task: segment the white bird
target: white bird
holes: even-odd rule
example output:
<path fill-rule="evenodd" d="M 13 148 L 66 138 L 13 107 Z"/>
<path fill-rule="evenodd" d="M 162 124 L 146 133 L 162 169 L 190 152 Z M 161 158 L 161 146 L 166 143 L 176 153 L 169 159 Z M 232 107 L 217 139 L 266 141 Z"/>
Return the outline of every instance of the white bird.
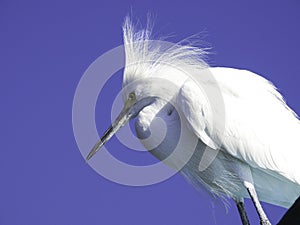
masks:
<path fill-rule="evenodd" d="M 243 225 L 250 224 L 243 203 L 244 198 L 251 198 L 259 216 L 261 224 L 266 225 L 270 223 L 260 204 L 261 201 L 284 207 L 290 207 L 300 194 L 300 123 L 296 114 L 287 105 L 281 95 L 272 84 L 264 78 L 250 71 L 230 68 L 210 67 L 202 60 L 206 53 L 205 49 L 181 42 L 169 47 L 160 46 L 151 42 L 149 27 L 137 31 L 129 18 L 125 18 L 123 29 L 126 58 L 126 66 L 124 70 L 123 88 L 124 107 L 120 114 L 87 156 L 88 161 L 114 133 L 131 119 L 136 117 L 136 131 L 143 144 L 156 157 L 160 160 L 164 160 L 174 149 L 179 139 L 182 128 L 187 128 L 182 135 L 189 139 L 180 148 L 180 153 L 166 163 L 177 170 L 196 188 L 203 186 L 213 193 L 219 196 L 224 195 L 233 199 L 236 203 Z M 166 135 L 154 121 L 157 117 L 164 120 L 167 130 Z M 152 141 L 159 138 L 165 134 L 163 142 L 155 147 Z M 189 154 L 193 154 L 187 163 L 181 161 Z M 146 140 L 150 133 L 155 137 L 150 140 Z M 196 139 L 196 146 L 192 143 Z"/>

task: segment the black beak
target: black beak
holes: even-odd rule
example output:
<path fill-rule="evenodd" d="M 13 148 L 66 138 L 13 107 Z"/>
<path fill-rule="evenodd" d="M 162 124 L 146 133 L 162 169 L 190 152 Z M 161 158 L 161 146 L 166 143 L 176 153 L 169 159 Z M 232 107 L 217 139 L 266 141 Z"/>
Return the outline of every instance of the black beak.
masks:
<path fill-rule="evenodd" d="M 94 146 L 86 158 L 86 162 L 87 161 L 92 158 L 107 141 L 123 126 L 132 118 L 136 115 L 135 114 L 132 109 L 134 104 L 136 103 L 136 101 L 135 97 L 130 96 L 128 99 L 125 103 L 125 104 L 120 114 L 119 115 L 112 124 L 106 131 L 102 137 L 100 139 Z"/>

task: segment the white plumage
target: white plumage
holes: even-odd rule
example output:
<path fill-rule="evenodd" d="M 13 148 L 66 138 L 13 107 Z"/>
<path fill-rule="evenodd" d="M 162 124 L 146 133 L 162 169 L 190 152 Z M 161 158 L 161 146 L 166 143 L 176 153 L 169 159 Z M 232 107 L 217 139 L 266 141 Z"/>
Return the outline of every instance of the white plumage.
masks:
<path fill-rule="evenodd" d="M 136 126 L 136 131 L 142 142 L 158 159 L 163 160 L 171 153 L 177 143 L 183 125 L 186 129 L 185 135 L 198 142 L 196 149 L 188 163 L 180 171 L 184 177 L 197 188 L 204 186 L 216 195 L 227 195 L 235 200 L 239 208 L 243 224 L 249 224 L 242 203 L 244 198 L 252 198 L 261 220 L 261 224 L 270 224 L 259 203 L 258 200 L 289 208 L 300 194 L 300 168 L 299 164 L 300 152 L 300 123 L 295 113 L 288 107 L 280 94 L 270 82 L 257 74 L 244 70 L 229 68 L 211 68 L 203 61 L 207 50 L 181 43 L 168 47 L 151 42 L 149 28 L 137 32 L 128 17 L 124 25 L 124 41 L 126 53 L 126 65 L 124 73 L 123 89 L 123 96 L 126 103 L 124 109 L 113 125 L 95 146 L 89 155 L 88 160 L 99 149 L 116 130 L 124 124 L 124 119 L 120 126 L 115 125 L 124 117 L 127 121 L 137 115 Z M 223 109 L 211 106 L 205 90 L 214 90 L 215 87 L 222 95 Z M 206 150 L 217 152 L 216 157 L 208 167 L 203 170 L 199 169 L 199 164 Z M 153 140 L 160 138 L 164 133 L 159 124 L 155 122 L 158 117 L 164 120 L 167 130 L 166 136 L 161 144 L 153 148 Z M 167 164 L 176 169 L 180 169 L 181 159 L 180 156 Z M 187 154 L 194 151 L 194 147 L 187 143 L 182 150 L 182 154 Z M 184 123 L 180 125 L 180 117 L 184 117 Z M 151 127 L 152 137 L 148 139 Z M 201 82 L 200 88 L 196 80 Z"/>
<path fill-rule="evenodd" d="M 243 166 L 250 166 L 254 184 L 260 200 L 285 207 L 290 207 L 300 194 L 300 171 L 298 163 L 300 153 L 298 149 L 300 142 L 296 135 L 300 133 L 300 124 L 294 113 L 286 105 L 279 94 L 270 83 L 261 77 L 248 71 L 229 68 L 210 68 L 223 92 L 226 113 L 225 128 L 224 133 L 218 134 L 218 132 L 205 134 L 213 141 L 218 141 L 218 135 L 223 135 L 222 147 L 215 160 L 209 168 L 202 172 L 198 171 L 199 162 L 204 150 L 202 134 L 205 129 L 198 124 L 211 124 L 198 112 L 201 112 L 202 102 L 200 102 L 199 93 L 194 93 L 193 85 L 187 81 L 182 87 L 178 96 L 178 106 L 187 120 L 187 125 L 190 129 L 190 133 L 185 135 L 197 136 L 200 142 L 196 151 L 202 152 L 195 155 L 181 172 L 196 185 L 203 181 L 214 193 L 224 193 L 234 198 L 250 197 L 246 190 L 240 190 L 243 185 L 236 172 Z M 164 119 L 169 127 L 168 131 L 173 133 L 168 140 L 172 143 L 176 144 L 171 136 L 179 138 L 180 128 L 179 119 L 167 116 L 170 105 L 153 104 L 144 108 L 140 113 L 137 120 L 137 131 L 141 138 L 147 137 L 149 127 L 153 118 L 158 117 Z M 174 147 L 168 147 L 169 143 L 165 140 L 167 146 L 161 145 L 152 152 L 159 158 L 161 153 L 163 159 Z M 154 122 L 151 132 L 159 137 L 162 130 L 159 126 L 156 130 Z M 176 111 L 172 117 L 178 117 Z M 209 177 L 215 177 L 211 181 Z M 164 106 L 166 110 L 161 110 Z M 234 82 L 229 83 L 230 79 Z"/>

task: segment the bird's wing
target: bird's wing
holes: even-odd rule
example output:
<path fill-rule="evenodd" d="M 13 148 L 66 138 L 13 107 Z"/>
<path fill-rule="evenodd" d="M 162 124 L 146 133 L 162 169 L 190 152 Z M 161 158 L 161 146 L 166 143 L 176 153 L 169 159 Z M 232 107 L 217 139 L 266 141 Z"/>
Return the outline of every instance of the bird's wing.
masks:
<path fill-rule="evenodd" d="M 199 87 L 192 79 L 187 80 L 181 88 L 177 97 L 177 104 L 180 110 L 187 120 L 187 124 L 191 131 L 207 145 L 213 149 L 219 149 L 243 161 L 252 167 L 279 174 L 292 181 L 300 184 L 300 168 L 299 164 L 300 152 L 300 143 L 299 139 L 300 133 L 300 123 L 293 113 L 282 100 L 281 95 L 276 91 L 272 85 L 263 78 L 257 75 L 239 70 L 232 71 L 232 68 L 229 73 L 238 73 L 243 78 L 226 76 L 227 71 L 221 71 L 223 78 L 218 81 L 219 89 L 214 91 L 221 92 L 222 96 L 223 105 L 219 103 L 213 103 L 218 94 L 207 94 L 207 87 L 216 85 L 210 82 Z M 236 79 L 236 83 L 233 85 L 234 79 Z"/>
<path fill-rule="evenodd" d="M 213 149 L 217 149 L 220 143 L 216 142 L 212 137 L 211 132 L 211 128 L 210 120 L 212 120 L 212 114 L 210 106 L 210 102 L 205 93 L 205 91 L 202 86 L 198 85 L 194 80 L 188 79 L 181 88 L 177 97 L 177 104 L 180 110 L 184 115 L 188 122 L 187 125 L 193 132 L 199 138 L 208 146 Z"/>

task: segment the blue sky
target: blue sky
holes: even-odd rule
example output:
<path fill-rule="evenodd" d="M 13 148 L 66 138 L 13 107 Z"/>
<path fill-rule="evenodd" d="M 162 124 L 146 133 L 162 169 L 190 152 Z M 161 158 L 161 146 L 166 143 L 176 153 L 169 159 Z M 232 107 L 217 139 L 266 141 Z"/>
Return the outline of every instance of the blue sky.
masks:
<path fill-rule="evenodd" d="M 298 86 L 299 82 L 300 36 L 299 26 L 300 16 L 300 4 L 297 0 L 279 1 L 179 1 L 165 2 L 156 0 L 148 1 L 105 1 L 87 0 L 71 1 L 67 0 L 41 1 L 36 0 L 20 1 L 1 0 L 0 5 L 0 57 L 1 141 L 0 174 L 1 179 L 0 192 L 0 225 L 52 225 L 141 224 L 145 225 L 164 224 L 240 224 L 239 217 L 233 202 L 227 213 L 221 202 L 212 200 L 206 192 L 197 193 L 179 174 L 159 184 L 145 187 L 129 187 L 113 183 L 103 178 L 93 171 L 84 161 L 75 142 L 72 127 L 72 103 L 77 84 L 86 69 L 99 56 L 122 43 L 122 32 L 121 27 L 124 18 L 130 11 L 144 23 L 148 12 L 155 15 L 155 34 L 172 35 L 171 41 L 177 41 L 195 33 L 205 31 L 207 35 L 204 40 L 213 47 L 209 62 L 213 66 L 223 66 L 249 69 L 264 76 L 275 84 L 287 100 L 288 103 L 299 115 L 300 111 Z M 120 71 L 109 80 L 99 97 L 96 112 L 96 119 L 99 133 L 103 132 L 110 123 L 110 108 L 114 97 L 121 88 L 122 76 Z M 134 163 L 140 157 L 128 151 L 114 138 L 106 145 L 110 152 L 122 160 Z M 271 222 L 277 222 L 286 210 L 279 207 L 263 204 Z M 250 219 L 255 224 L 259 223 L 251 202 L 246 201 Z M 152 160 L 151 154 L 143 154 L 140 159 L 147 163 Z"/>

